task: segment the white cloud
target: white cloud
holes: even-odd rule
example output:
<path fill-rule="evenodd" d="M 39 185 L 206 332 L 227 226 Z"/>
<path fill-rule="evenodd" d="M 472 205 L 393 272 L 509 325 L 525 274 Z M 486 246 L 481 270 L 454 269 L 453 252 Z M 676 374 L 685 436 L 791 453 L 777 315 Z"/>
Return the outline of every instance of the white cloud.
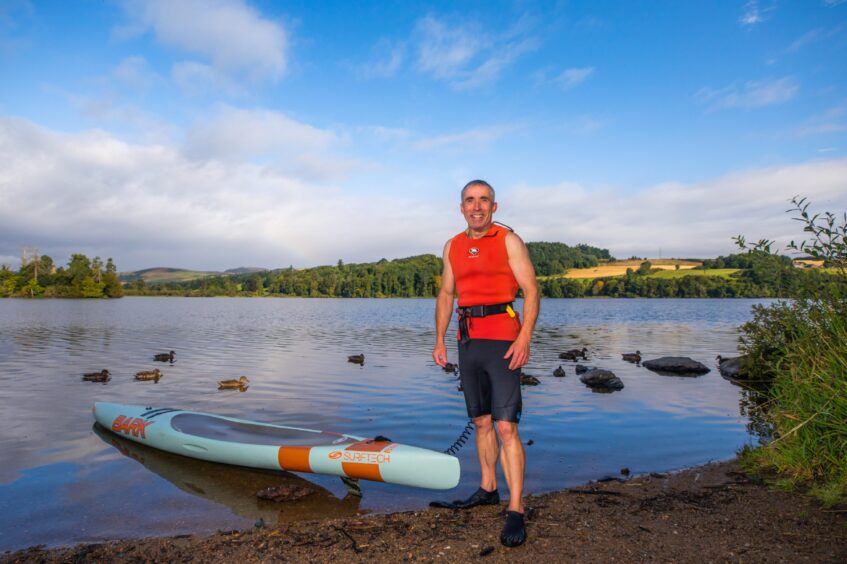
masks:
<path fill-rule="evenodd" d="M 126 58 L 115 67 L 112 72 L 112 76 L 117 82 L 126 87 L 143 93 L 148 91 L 159 79 L 159 76 L 152 70 L 144 57 L 136 56 Z"/>
<path fill-rule="evenodd" d="M 815 115 L 810 118 L 800 127 L 796 131 L 796 135 L 803 136 L 834 133 L 847 131 L 847 103 L 843 103 L 832 107 L 819 114 Z"/>
<path fill-rule="evenodd" d="M 195 160 L 217 159 L 234 161 L 245 159 L 267 159 L 273 162 L 290 162 L 294 158 L 305 154 L 326 151 L 339 140 L 335 133 L 300 122 L 280 113 L 263 109 L 246 110 L 229 106 L 221 106 L 216 113 L 193 125 L 186 134 L 185 153 Z"/>
<path fill-rule="evenodd" d="M 827 6 L 832 7 L 839 5 L 843 3 L 847 0 L 823 0 L 823 4 Z"/>
<path fill-rule="evenodd" d="M 436 195 L 411 173 L 408 183 L 372 182 L 366 198 L 350 181 L 327 176 L 363 166 L 346 155 L 334 156 L 329 152 L 340 143 L 335 134 L 272 112 L 222 108 L 216 120 L 208 125 L 208 136 L 216 140 L 204 158 L 173 144 L 128 143 L 100 130 L 69 134 L 53 132 L 21 119 L 0 118 L 0 257 L 15 258 L 22 245 L 35 246 L 61 263 L 73 252 L 114 258 L 122 270 L 168 265 L 218 270 L 241 265 L 280 267 L 366 261 L 439 251 L 446 237 L 462 228 L 453 196 Z M 847 159 L 831 159 L 802 164 L 744 171 L 699 183 L 663 183 L 632 194 L 563 182 L 544 186 L 498 186 L 499 219 L 515 227 L 525 240 L 549 240 L 605 246 L 618 256 L 654 256 L 660 246 L 664 256 L 713 256 L 734 251 L 729 237 L 741 233 L 752 239 L 775 238 L 781 243 L 798 236 L 796 224 L 784 212 L 792 195 L 808 195 L 816 209 L 839 211 L 847 208 Z M 422 140 L 419 149 L 452 148 L 491 143 L 517 127 L 501 125 Z M 234 158 L 255 155 L 266 144 L 291 155 L 287 166 L 259 164 Z"/>
<path fill-rule="evenodd" d="M 792 77 L 784 77 L 779 79 L 763 81 L 747 81 L 742 85 L 734 84 L 720 89 L 704 88 L 697 92 L 694 97 L 697 102 L 708 106 L 709 111 L 725 108 L 753 108 L 779 104 L 786 102 L 794 98 L 799 90 L 800 86 L 798 81 Z"/>
<path fill-rule="evenodd" d="M 586 67 L 582 68 L 570 68 L 565 70 L 553 80 L 557 83 L 564 89 L 568 90 L 577 86 L 589 78 L 594 72 L 594 67 Z"/>
<path fill-rule="evenodd" d="M 757 0 L 749 0 L 744 6 L 744 11 L 738 21 L 742 26 L 751 27 L 756 25 L 766 20 L 768 16 L 767 14 L 775 9 L 774 5 L 760 9 Z"/>
<path fill-rule="evenodd" d="M 270 266 L 331 264 L 341 257 L 347 262 L 404 256 L 440 247 L 442 234 L 452 230 L 438 213 L 439 203 L 422 194 L 423 201 L 407 201 L 392 191 L 390 197 L 363 198 L 332 183 L 316 181 L 297 173 L 308 167 L 350 167 L 349 158 L 325 159 L 317 165 L 305 154 L 296 171 L 229 160 L 187 159 L 176 146 L 131 144 L 99 131 L 70 134 L 55 133 L 20 119 L 0 118 L 0 256 L 14 256 L 22 244 L 32 245 L 62 263 L 71 252 L 114 257 L 120 269 L 135 269 L 159 265 L 222 269 L 240 265 Z M 287 148 L 301 141 L 318 150 L 332 137 L 322 131 L 284 118 L 255 112 L 247 117 L 253 128 L 233 130 L 243 137 L 257 135 Z M 289 131 L 262 130 L 257 122 L 268 119 Z M 427 230 L 408 231 L 408 224 L 437 226 L 436 235 Z M 225 120 L 219 134 L 229 129 Z"/>
<path fill-rule="evenodd" d="M 185 96 L 195 97 L 209 95 L 216 96 L 223 95 L 229 97 L 239 97 L 245 95 L 245 90 L 240 84 L 233 80 L 226 74 L 219 71 L 213 66 L 195 62 L 187 61 L 174 64 L 171 70 L 171 77 Z"/>
<path fill-rule="evenodd" d="M 486 148 L 492 143 L 498 140 L 508 134 L 517 131 L 521 127 L 514 125 L 498 125 L 500 126 L 481 127 L 457 133 L 440 135 L 424 138 L 417 141 L 413 144 L 413 148 L 419 150 L 431 150 L 446 147 L 460 147 L 470 150 L 476 150 L 482 148 Z"/>
<path fill-rule="evenodd" d="M 390 143 L 407 140 L 412 136 L 412 132 L 408 129 L 404 128 L 383 126 L 373 126 L 369 127 L 362 127 L 357 129 L 357 133 L 367 138 L 371 138 L 379 142 Z"/>
<path fill-rule="evenodd" d="M 537 48 L 537 40 L 527 34 L 527 20 L 521 20 L 518 26 L 500 35 L 480 30 L 476 24 L 451 25 L 431 15 L 423 18 L 418 22 L 415 32 L 418 50 L 417 65 L 418 70 L 437 79 L 447 81 L 455 88 L 461 90 L 471 89 L 496 81 L 504 70 L 521 56 Z"/>
<path fill-rule="evenodd" d="M 372 50 L 374 56 L 372 60 L 365 64 L 354 66 L 354 68 L 359 74 L 365 78 L 388 78 L 394 76 L 400 69 L 405 60 L 407 48 L 404 42 L 392 41 L 384 38 L 379 40 Z"/>
<path fill-rule="evenodd" d="M 689 184 L 670 182 L 654 186 L 634 194 L 622 195 L 611 190 L 591 190 L 577 184 L 565 183 L 549 186 L 521 186 L 499 193 L 501 219 L 516 228 L 525 240 L 553 240 L 573 244 L 583 242 L 610 249 L 616 256 L 656 256 L 660 247 L 664 256 L 689 257 L 706 257 L 735 252 L 730 237 L 742 233 L 750 239 L 774 238 L 783 249 L 788 241 L 803 237 L 796 224 L 785 211 L 792 197 L 798 194 L 809 197 L 815 208 L 839 211 L 847 209 L 847 192 L 844 188 L 844 180 L 847 176 L 847 158 L 739 172 L 701 183 Z"/>
<path fill-rule="evenodd" d="M 419 69 L 440 79 L 449 79 L 459 74 L 466 65 L 475 57 L 482 48 L 480 34 L 470 32 L 466 29 L 461 27 L 452 28 L 430 15 L 417 22 L 417 31 L 422 37 L 419 45 L 418 62 Z"/>
<path fill-rule="evenodd" d="M 126 11 L 130 18 L 129 25 L 114 31 L 118 37 L 126 37 L 151 31 L 160 43 L 209 59 L 217 69 L 229 72 L 242 72 L 254 78 L 278 78 L 285 72 L 287 61 L 287 33 L 281 23 L 264 18 L 257 11 L 240 0 L 147 0 L 125 2 Z"/>
<path fill-rule="evenodd" d="M 134 104 L 123 102 L 115 96 L 105 94 L 98 97 L 82 96 L 62 91 L 55 92 L 66 99 L 71 106 L 85 116 L 100 124 L 108 125 L 113 128 L 129 132 L 136 138 L 146 142 L 165 142 L 175 135 L 175 129 L 170 124 L 163 121 L 157 116 Z"/>

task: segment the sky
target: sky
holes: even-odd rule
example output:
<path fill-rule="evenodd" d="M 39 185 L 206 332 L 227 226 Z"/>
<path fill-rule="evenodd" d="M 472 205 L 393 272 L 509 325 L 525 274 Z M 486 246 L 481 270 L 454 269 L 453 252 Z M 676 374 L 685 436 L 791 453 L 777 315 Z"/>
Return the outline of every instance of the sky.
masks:
<path fill-rule="evenodd" d="M 735 252 L 732 236 L 775 239 L 779 248 L 804 235 L 787 210 L 794 195 L 809 197 L 812 212 L 847 210 L 847 0 L 826 0 L 397 2 L 229 0 L 0 0 L 0 263 L 19 268 L 22 248 L 36 249 L 64 265 L 72 253 L 112 258 L 121 272 L 159 266 L 209 270 L 249 267 L 278 268 L 375 261 L 441 251 L 446 240 L 465 227 L 458 205 L 460 188 L 471 179 L 484 178 L 496 188 L 497 218 L 526 240 L 598 245 L 619 258 L 713 257 Z"/>

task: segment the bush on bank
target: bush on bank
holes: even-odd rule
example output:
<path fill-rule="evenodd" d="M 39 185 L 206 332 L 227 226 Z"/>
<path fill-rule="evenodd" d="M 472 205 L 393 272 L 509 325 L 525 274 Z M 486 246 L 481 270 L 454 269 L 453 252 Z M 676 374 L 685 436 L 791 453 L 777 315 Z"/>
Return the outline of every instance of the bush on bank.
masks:
<path fill-rule="evenodd" d="M 788 247 L 825 260 L 836 271 L 841 283 L 833 285 L 800 285 L 794 290 L 793 301 L 755 307 L 753 319 L 742 326 L 741 349 L 748 354 L 748 366 L 754 378 L 771 378 L 773 383 L 763 392 L 768 396 L 763 413 L 773 428 L 773 440 L 760 448 L 741 452 L 742 463 L 754 473 L 777 474 L 774 484 L 782 487 L 807 489 L 827 505 L 847 503 L 847 360 L 847 295 L 841 290 L 847 279 L 847 213 L 840 220 L 832 213 L 809 215 L 805 199 L 794 198 L 794 211 L 812 239 L 796 244 L 792 242 Z M 751 248 L 752 253 L 770 253 L 770 241 L 762 240 Z M 737 237 L 739 245 L 745 247 L 744 237 Z"/>

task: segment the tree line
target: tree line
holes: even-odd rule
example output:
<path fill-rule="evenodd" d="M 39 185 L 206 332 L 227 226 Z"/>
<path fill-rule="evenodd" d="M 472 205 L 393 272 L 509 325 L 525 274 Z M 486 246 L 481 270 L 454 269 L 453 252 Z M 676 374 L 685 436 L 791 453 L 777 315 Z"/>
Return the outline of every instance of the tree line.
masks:
<path fill-rule="evenodd" d="M 255 295 L 302 297 L 360 297 L 371 298 L 394 297 L 435 297 L 441 286 L 442 259 L 432 254 L 390 260 L 382 259 L 375 263 L 347 264 L 340 260 L 335 266 L 322 266 L 305 269 L 292 268 L 256 273 L 210 277 L 183 282 L 149 284 L 140 279 L 126 285 L 127 293 L 134 295 L 186 295 L 190 296 Z M 612 258 L 608 250 L 584 245 L 573 247 L 560 243 L 532 242 L 527 244 L 531 259 L 539 275 L 560 274 L 571 268 L 596 266 L 599 260 Z"/>
<path fill-rule="evenodd" d="M 65 267 L 55 265 L 51 257 L 30 251 L 23 252 L 21 268 L 16 272 L 5 265 L 0 266 L 0 297 L 21 297 L 34 298 L 45 297 L 68 298 L 117 298 L 123 296 L 124 292 L 118 275 L 116 266 L 110 257 L 104 264 L 100 257 L 89 258 L 83 254 L 73 254 Z"/>
<path fill-rule="evenodd" d="M 794 268 L 789 257 L 734 255 L 711 260 L 725 267 L 731 266 L 743 269 L 730 277 L 691 275 L 674 278 L 656 278 L 649 276 L 653 271 L 648 261 L 623 276 L 591 279 L 570 279 L 555 276 L 573 268 L 596 266 L 600 259 L 612 258 L 607 250 L 584 246 L 570 247 L 561 243 L 527 243 L 530 257 L 538 275 L 546 278 L 538 281 L 542 297 L 555 298 L 599 297 L 679 297 L 683 298 L 728 297 L 788 297 L 800 284 L 824 286 L 837 284 L 834 277 L 819 271 Z M 441 285 L 442 259 L 428 254 L 390 261 L 383 259 L 375 263 L 348 264 L 338 261 L 337 265 L 302 269 L 291 268 L 257 273 L 211 277 L 184 282 L 148 284 L 141 279 L 127 284 L 127 293 L 134 295 L 327 297 L 435 297 Z"/>

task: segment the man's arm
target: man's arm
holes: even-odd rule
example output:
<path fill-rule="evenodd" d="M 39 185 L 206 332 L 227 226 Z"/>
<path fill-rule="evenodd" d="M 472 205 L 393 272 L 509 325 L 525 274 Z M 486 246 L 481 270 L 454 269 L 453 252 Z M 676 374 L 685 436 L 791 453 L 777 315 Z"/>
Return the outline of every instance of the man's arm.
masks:
<path fill-rule="evenodd" d="M 452 313 L 455 287 L 455 281 L 449 259 L 449 254 L 451 243 L 449 239 L 444 248 L 443 255 L 443 267 L 441 283 L 441 287 L 436 300 L 435 322 L 436 328 L 436 342 L 432 354 L 434 360 L 439 366 L 444 367 L 447 362 L 447 353 L 444 340 L 449 324 Z"/>
<path fill-rule="evenodd" d="M 511 232 L 506 235 L 506 248 L 510 267 L 524 295 L 523 314 L 522 326 L 518 336 L 507 351 L 503 358 L 510 359 L 509 369 L 516 369 L 526 364 L 529 360 L 531 339 L 540 309 L 540 298 L 534 268 L 530 260 L 526 246 L 519 236 Z"/>

